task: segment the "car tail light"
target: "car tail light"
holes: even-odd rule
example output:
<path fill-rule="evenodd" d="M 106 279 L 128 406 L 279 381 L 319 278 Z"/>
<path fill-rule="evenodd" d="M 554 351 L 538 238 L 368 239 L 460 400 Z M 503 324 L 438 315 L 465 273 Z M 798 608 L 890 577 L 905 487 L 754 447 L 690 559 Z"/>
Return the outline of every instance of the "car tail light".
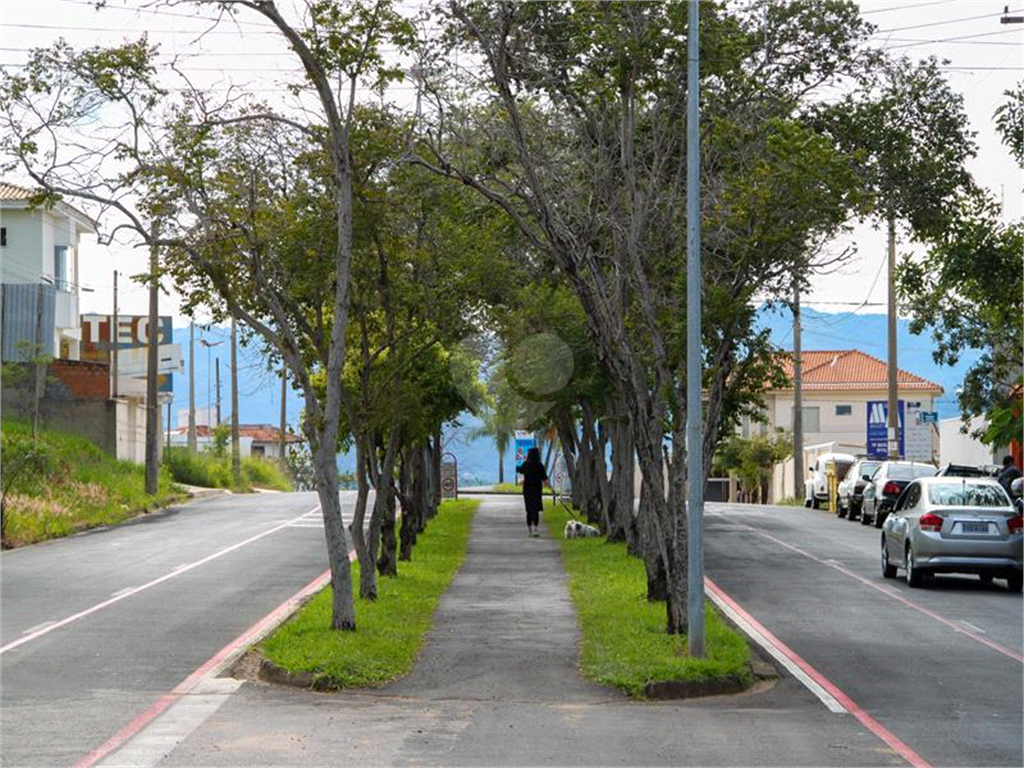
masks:
<path fill-rule="evenodd" d="M 932 513 L 927 513 L 919 518 L 919 526 L 922 531 L 940 532 L 943 522 L 943 518 Z"/>
<path fill-rule="evenodd" d="M 891 480 L 884 485 L 883 490 L 884 495 L 894 496 L 898 496 L 902 493 L 902 488 L 896 483 Z"/>
<path fill-rule="evenodd" d="M 1016 515 L 1009 518 L 1007 522 L 1009 531 L 1010 534 L 1021 532 L 1024 528 L 1024 518 L 1020 515 Z"/>

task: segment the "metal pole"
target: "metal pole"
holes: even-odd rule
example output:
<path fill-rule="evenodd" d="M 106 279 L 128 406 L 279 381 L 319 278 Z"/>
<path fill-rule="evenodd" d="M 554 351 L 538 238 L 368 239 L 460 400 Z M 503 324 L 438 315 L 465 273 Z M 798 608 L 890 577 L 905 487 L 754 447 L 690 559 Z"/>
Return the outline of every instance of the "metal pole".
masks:
<path fill-rule="evenodd" d="M 216 409 L 215 414 L 215 425 L 219 427 L 221 423 L 221 383 L 219 367 L 219 357 L 214 360 L 215 374 L 215 385 L 216 389 L 215 398 Z"/>
<path fill-rule="evenodd" d="M 158 250 L 155 244 L 158 234 L 158 224 L 154 220 L 151 231 L 150 257 L 147 368 L 145 459 L 145 492 L 149 495 L 155 495 L 158 490 L 158 471 L 159 437 L 158 433 L 159 405 L 157 398 L 158 336 L 159 329 L 158 304 Z"/>
<path fill-rule="evenodd" d="M 695 658 L 704 658 L 703 522 L 704 488 L 702 420 L 701 311 L 700 205 L 699 85 L 699 0 L 690 0 L 688 17 L 687 188 L 687 399 L 686 417 L 688 494 L 688 536 L 687 540 L 688 580 L 688 595 L 687 614 L 689 655 Z"/>
<path fill-rule="evenodd" d="M 119 323 L 118 304 L 118 272 L 114 269 L 113 276 L 113 311 L 112 326 L 108 329 L 110 341 L 112 345 L 112 398 L 117 399 L 119 395 L 118 383 L 119 341 L 118 327 Z"/>
<path fill-rule="evenodd" d="M 802 406 L 802 350 L 799 283 L 794 276 L 794 298 L 793 302 L 794 336 L 793 349 L 794 353 L 793 370 L 794 399 L 792 423 L 793 427 L 794 464 L 794 497 L 799 501 L 804 491 L 804 451 Z"/>
<path fill-rule="evenodd" d="M 283 468 L 287 468 L 287 457 L 286 453 L 287 443 L 286 438 L 287 416 L 286 398 L 287 396 L 287 370 L 286 366 L 282 365 L 281 374 L 281 393 L 280 416 L 280 463 Z"/>
<path fill-rule="evenodd" d="M 888 416 L 887 420 L 888 432 L 888 459 L 900 459 L 898 396 L 897 323 L 897 314 L 895 281 L 896 261 L 896 238 L 894 217 L 890 216 L 888 220 L 888 331 Z"/>
<path fill-rule="evenodd" d="M 195 453 L 197 449 L 196 426 L 195 399 L 195 360 L 194 349 L 195 345 L 194 322 L 190 322 L 189 369 L 189 403 L 188 422 L 187 449 L 189 453 Z"/>
<path fill-rule="evenodd" d="M 232 402 L 231 435 L 232 468 L 234 481 L 237 486 L 241 486 L 240 444 L 239 425 L 239 402 L 237 368 L 237 338 L 236 321 L 232 317 L 231 326 L 231 396 Z"/>

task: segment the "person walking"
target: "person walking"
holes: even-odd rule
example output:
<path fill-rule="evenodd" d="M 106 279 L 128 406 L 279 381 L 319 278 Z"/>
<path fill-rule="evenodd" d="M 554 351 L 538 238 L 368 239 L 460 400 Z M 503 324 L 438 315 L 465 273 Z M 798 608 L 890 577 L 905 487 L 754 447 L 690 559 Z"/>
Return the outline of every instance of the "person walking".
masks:
<path fill-rule="evenodd" d="M 539 517 L 543 502 L 542 501 L 543 486 L 548 483 L 548 475 L 540 457 L 539 448 L 531 447 L 528 451 L 525 461 L 516 467 L 516 472 L 523 475 L 523 495 L 526 512 L 528 531 L 529 535 L 535 537 L 539 536 Z"/>

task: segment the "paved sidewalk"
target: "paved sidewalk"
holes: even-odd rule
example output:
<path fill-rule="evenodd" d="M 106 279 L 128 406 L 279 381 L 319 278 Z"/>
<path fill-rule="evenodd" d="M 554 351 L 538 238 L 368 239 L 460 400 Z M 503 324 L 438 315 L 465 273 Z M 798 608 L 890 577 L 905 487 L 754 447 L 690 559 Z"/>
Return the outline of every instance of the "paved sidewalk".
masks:
<path fill-rule="evenodd" d="M 900 759 L 849 715 L 833 715 L 795 681 L 786 676 L 771 689 L 683 702 L 632 702 L 618 692 L 585 681 L 576 671 L 579 636 L 556 541 L 527 537 L 521 498 L 485 498 L 476 516 L 466 562 L 440 603 L 426 646 L 412 674 L 380 690 L 325 694 L 246 682 L 212 715 L 158 764 L 166 766 L 581 765 L 862 766 L 903 764 Z"/>

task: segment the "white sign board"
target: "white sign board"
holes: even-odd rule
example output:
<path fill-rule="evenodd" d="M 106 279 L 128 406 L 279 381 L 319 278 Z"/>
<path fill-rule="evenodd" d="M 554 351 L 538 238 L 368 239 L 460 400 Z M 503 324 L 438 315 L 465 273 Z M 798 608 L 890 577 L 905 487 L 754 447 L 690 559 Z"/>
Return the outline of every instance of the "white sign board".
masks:
<path fill-rule="evenodd" d="M 441 499 L 458 499 L 457 474 L 457 462 L 454 456 L 450 454 L 446 454 L 442 457 L 441 466 Z"/>
<path fill-rule="evenodd" d="M 928 418 L 931 414 L 926 404 L 918 401 L 907 401 L 905 405 L 904 422 L 904 447 L 905 459 L 913 461 L 932 462 L 934 457 L 933 452 L 933 435 L 935 428 Z"/>

